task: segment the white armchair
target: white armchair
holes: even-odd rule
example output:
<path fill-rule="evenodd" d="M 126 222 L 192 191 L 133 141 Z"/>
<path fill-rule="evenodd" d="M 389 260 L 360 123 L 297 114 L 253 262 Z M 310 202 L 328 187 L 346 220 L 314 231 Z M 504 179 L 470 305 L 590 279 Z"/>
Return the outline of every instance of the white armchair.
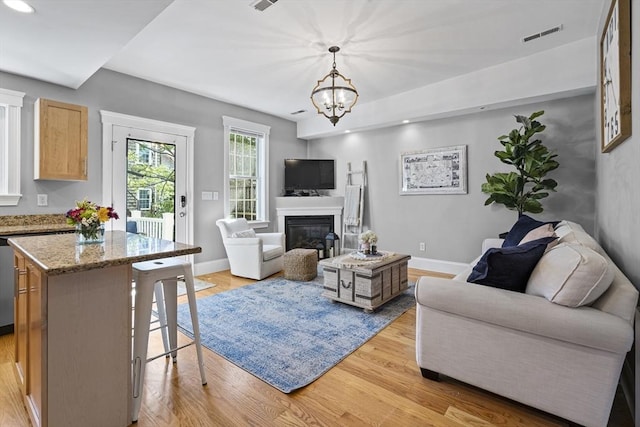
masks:
<path fill-rule="evenodd" d="M 271 233 L 255 233 L 246 220 L 247 219 L 221 219 L 215 222 L 220 230 L 229 261 L 231 273 L 234 275 L 259 280 L 278 272 L 282 270 L 285 245 L 285 238 L 284 233 L 277 232 Z"/>

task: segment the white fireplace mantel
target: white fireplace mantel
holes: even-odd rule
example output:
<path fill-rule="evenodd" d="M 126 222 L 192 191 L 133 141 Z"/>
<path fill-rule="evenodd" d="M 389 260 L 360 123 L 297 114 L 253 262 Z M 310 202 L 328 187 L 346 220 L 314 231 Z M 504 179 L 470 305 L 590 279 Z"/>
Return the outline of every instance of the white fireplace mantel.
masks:
<path fill-rule="evenodd" d="M 344 202 L 344 197 L 337 197 L 322 196 L 318 197 L 277 197 L 275 202 L 278 219 L 278 232 L 285 232 L 285 217 L 290 216 L 322 216 L 333 215 L 334 221 L 334 231 L 341 239 L 342 223 L 342 214 Z"/>

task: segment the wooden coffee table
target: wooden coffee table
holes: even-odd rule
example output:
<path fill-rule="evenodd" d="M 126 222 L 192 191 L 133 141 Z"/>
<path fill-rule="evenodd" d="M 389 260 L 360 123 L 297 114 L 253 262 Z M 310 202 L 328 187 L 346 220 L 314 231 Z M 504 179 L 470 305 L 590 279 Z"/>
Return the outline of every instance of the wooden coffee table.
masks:
<path fill-rule="evenodd" d="M 364 259 L 358 259 L 348 254 L 320 261 L 319 265 L 323 266 L 324 286 L 323 296 L 335 301 L 363 308 L 367 312 L 371 312 L 402 293 L 408 286 L 408 261 L 412 256 L 381 251 L 381 257 L 371 257 Z"/>

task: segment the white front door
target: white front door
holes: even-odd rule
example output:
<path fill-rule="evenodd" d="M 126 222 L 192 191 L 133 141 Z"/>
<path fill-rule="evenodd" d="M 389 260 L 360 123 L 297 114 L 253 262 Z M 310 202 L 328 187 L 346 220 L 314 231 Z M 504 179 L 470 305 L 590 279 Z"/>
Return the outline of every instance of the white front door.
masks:
<path fill-rule="evenodd" d="M 194 134 L 189 135 L 163 132 L 169 124 L 141 119 L 136 128 L 129 122 L 124 126 L 112 123 L 105 123 L 103 132 L 104 144 L 103 198 L 103 202 L 112 205 L 121 218 L 119 221 L 111 221 L 113 229 L 125 230 L 128 222 L 136 224 L 137 232 L 151 236 L 186 243 L 192 243 L 192 216 L 190 186 L 191 181 L 189 167 L 192 163 L 190 144 Z M 114 113 L 103 112 L 103 122 L 105 122 L 105 114 L 116 114 L 116 119 L 121 116 Z M 180 131 L 183 127 L 177 125 Z M 158 123 L 162 125 L 152 126 Z"/>

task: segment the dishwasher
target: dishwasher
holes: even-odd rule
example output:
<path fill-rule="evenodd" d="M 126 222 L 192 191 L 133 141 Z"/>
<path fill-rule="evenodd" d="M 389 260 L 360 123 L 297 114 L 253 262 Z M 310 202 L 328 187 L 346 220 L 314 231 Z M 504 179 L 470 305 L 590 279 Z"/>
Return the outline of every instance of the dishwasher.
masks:
<path fill-rule="evenodd" d="M 13 248 L 8 244 L 7 240 L 11 238 L 43 235 L 50 234 L 72 233 L 74 231 L 56 231 L 54 232 L 43 232 L 6 236 L 0 236 L 0 335 L 4 335 L 13 333 L 14 319 L 14 269 Z"/>
<path fill-rule="evenodd" d="M 14 236 L 0 236 L 0 335 L 4 335 L 13 332 L 13 317 L 14 309 L 13 305 L 14 289 L 14 272 L 13 249 L 7 244 L 7 239 Z"/>

